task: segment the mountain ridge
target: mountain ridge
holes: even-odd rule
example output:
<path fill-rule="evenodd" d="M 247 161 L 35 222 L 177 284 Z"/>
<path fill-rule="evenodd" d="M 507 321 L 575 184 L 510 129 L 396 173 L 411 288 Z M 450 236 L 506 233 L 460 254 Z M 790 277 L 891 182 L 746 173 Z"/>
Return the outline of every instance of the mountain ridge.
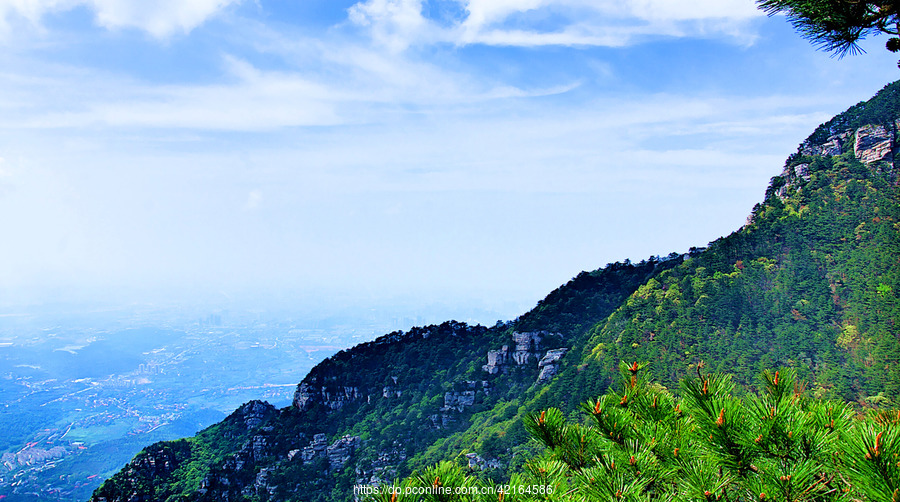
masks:
<path fill-rule="evenodd" d="M 299 384 L 291 407 L 268 412 L 255 426 L 237 427 L 243 408 L 222 422 L 181 443 L 181 456 L 159 453 L 166 445 L 152 445 L 97 490 L 91 500 L 343 500 L 352 498 L 352 485 L 382 483 L 439 461 L 465 454 L 470 466 L 492 479 L 502 480 L 526 458 L 531 447 L 521 421 L 527 413 L 553 405 L 570 414 L 580 403 L 607 390 L 622 359 L 648 361 L 659 382 L 670 387 L 704 360 L 714 369 L 734 373 L 736 382 L 749 389 L 759 369 L 787 364 L 812 383 L 814 394 L 871 404 L 900 397 L 900 344 L 897 339 L 900 241 L 900 216 L 894 160 L 900 126 L 900 83 L 895 83 L 816 129 L 790 156 L 740 230 L 686 254 L 615 264 L 574 277 L 516 320 L 487 327 L 451 322 L 389 334 L 339 353 L 318 365 Z M 152 463 L 170 466 L 146 477 Z M 134 481 L 154 478 L 150 486 Z M 540 378 L 546 367 L 553 376 Z"/>

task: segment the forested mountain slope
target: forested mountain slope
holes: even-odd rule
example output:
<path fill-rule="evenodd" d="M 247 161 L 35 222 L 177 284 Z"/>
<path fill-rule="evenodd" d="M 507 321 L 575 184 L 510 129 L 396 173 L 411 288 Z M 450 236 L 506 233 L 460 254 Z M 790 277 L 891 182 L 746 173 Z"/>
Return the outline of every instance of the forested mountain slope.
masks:
<path fill-rule="evenodd" d="M 350 500 L 353 485 L 387 482 L 438 461 L 466 455 L 469 464 L 487 477 L 506 480 L 533 448 L 522 424 L 527 413 L 554 406 L 569 415 L 580 403 L 605 391 L 617 374 L 620 360 L 647 361 L 656 381 L 672 389 L 701 362 L 734 375 L 738 395 L 755 382 L 758 371 L 778 366 L 791 366 L 817 397 L 834 397 L 871 406 L 887 405 L 900 397 L 900 276 L 900 201 L 894 163 L 900 114 L 900 84 L 896 83 L 818 128 L 788 160 L 743 228 L 691 253 L 637 263 L 618 263 L 575 277 L 517 320 L 488 328 L 452 322 L 390 334 L 340 353 L 319 364 L 299 385 L 292 406 L 278 411 L 258 402 L 246 404 L 226 421 L 185 440 L 152 445 L 96 491 L 92 500 Z"/>
<path fill-rule="evenodd" d="M 293 406 L 277 411 L 261 402 L 248 403 L 223 422 L 189 439 L 153 444 L 96 491 L 92 500 L 216 500 L 234 500 L 243 497 L 285 500 L 343 500 L 351 496 L 353 484 L 388 481 L 427 461 L 422 453 L 449 436 L 469 429 L 476 414 L 488 413 L 547 383 L 536 383 L 542 370 L 538 365 L 547 353 L 582 344 L 587 328 L 602 320 L 649 278 L 680 263 L 681 256 L 663 261 L 652 259 L 637 264 L 617 263 L 580 275 L 551 293 L 533 310 L 517 320 L 488 328 L 453 322 L 389 334 L 341 352 L 317 365 L 298 386 Z M 489 352 L 501 353 L 506 345 L 506 359 L 495 359 L 496 374 L 486 372 Z M 555 331 L 538 330 L 534 326 L 549 326 Z M 243 419 L 248 414 L 266 422 Z"/>

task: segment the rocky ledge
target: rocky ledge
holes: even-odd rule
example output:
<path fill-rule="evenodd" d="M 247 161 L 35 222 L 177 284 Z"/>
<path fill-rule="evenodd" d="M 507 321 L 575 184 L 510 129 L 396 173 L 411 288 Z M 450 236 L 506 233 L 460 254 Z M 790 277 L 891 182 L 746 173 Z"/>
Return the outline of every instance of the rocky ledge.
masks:
<path fill-rule="evenodd" d="M 510 350 L 510 345 L 504 345 L 498 350 L 492 350 L 487 352 L 487 363 L 481 368 L 490 375 L 506 373 L 514 366 L 523 366 L 529 363 L 533 359 L 537 361 L 540 372 L 537 383 L 547 383 L 558 373 L 559 361 L 568 350 L 567 348 L 560 348 L 548 350 L 541 357 L 542 343 L 547 337 L 562 337 L 557 333 L 552 333 L 545 331 L 513 333 L 514 349 Z"/>

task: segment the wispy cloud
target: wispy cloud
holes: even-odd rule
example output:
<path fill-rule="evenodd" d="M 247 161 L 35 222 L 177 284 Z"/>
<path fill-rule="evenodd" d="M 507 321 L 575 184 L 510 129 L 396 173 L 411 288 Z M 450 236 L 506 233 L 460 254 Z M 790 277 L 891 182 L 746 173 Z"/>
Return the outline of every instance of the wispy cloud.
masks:
<path fill-rule="evenodd" d="M 406 49 L 434 44 L 519 46 L 568 45 L 616 46 L 631 43 L 644 36 L 697 36 L 706 32 L 725 32 L 758 15 L 751 0 L 706 0 L 688 5 L 670 0 L 604 1 L 568 0 L 458 0 L 458 17 L 449 21 L 425 17 L 426 0 L 366 0 L 350 6 L 344 27 L 317 38 L 280 31 L 253 21 L 249 27 L 232 26 L 256 53 L 222 56 L 222 74 L 211 82 L 156 85 L 126 75 L 75 67 L 52 67 L 47 75 L 6 73 L 0 80 L 6 99 L 0 98 L 0 106 L 8 111 L 0 122 L 8 127 L 54 128 L 65 127 L 139 127 L 234 131 L 265 131 L 288 127 L 323 126 L 381 121 L 393 111 L 429 110 L 508 99 L 563 94 L 581 85 L 581 80 L 562 77 L 544 86 L 522 84 L 512 79 L 489 77 Z M 37 26 L 47 14 L 79 8 L 91 9 L 97 25 L 110 29 L 133 27 L 163 38 L 178 32 L 187 32 L 241 0 L 162 0 L 141 3 L 122 0 L 0 0 L 0 20 L 26 19 Z M 255 57 L 273 51 L 286 63 L 276 70 L 257 64 Z M 556 20 L 545 27 L 540 21 L 545 17 Z"/>
<path fill-rule="evenodd" d="M 365 0 L 349 8 L 349 20 L 370 32 L 374 41 L 395 51 L 414 45 L 448 43 L 459 45 L 540 46 L 546 45 L 619 47 L 636 43 L 649 37 L 728 37 L 748 44 L 756 36 L 747 26 L 748 22 L 762 15 L 751 0 L 706 0 L 691 2 L 672 0 L 638 0 L 625 2 L 617 0 L 460 0 L 463 15 L 449 24 L 425 17 L 422 0 Z"/>
<path fill-rule="evenodd" d="M 513 98 L 523 98 L 564 93 L 577 86 L 578 82 L 564 82 L 549 87 L 525 88 L 443 68 L 431 62 L 387 54 L 352 42 L 330 44 L 318 43 L 312 56 L 314 62 L 305 67 L 289 67 L 281 70 L 261 69 L 248 60 L 225 54 L 221 59 L 222 76 L 213 83 L 159 85 L 104 71 L 57 65 L 31 65 L 29 76 L 13 73 L 0 73 L 0 106 L 5 112 L 0 120 L 0 127 L 41 129 L 90 127 L 167 128 L 218 131 L 269 131 L 292 127 L 374 123 L 389 120 L 394 113 L 407 113 L 412 110 L 431 110 Z M 292 49 L 289 44 L 280 48 L 285 58 Z"/>
<path fill-rule="evenodd" d="M 0 30 L 7 33 L 12 24 L 23 20 L 34 26 L 40 26 L 44 17 L 51 14 L 72 10 L 81 7 L 87 8 L 93 12 L 96 24 L 108 29 L 133 28 L 143 30 L 158 38 L 166 38 L 177 33 L 188 33 L 212 16 L 233 4 L 239 3 L 243 0 L 146 0 L 142 1 L 124 0 L 0 0 Z"/>
<path fill-rule="evenodd" d="M 387 47 L 392 51 L 399 51 L 407 48 L 410 43 L 435 40 L 436 26 L 422 16 L 423 0 L 369 0 L 353 5 L 348 11 L 348 19 L 353 23 L 371 30 L 372 37 L 377 43 Z"/>

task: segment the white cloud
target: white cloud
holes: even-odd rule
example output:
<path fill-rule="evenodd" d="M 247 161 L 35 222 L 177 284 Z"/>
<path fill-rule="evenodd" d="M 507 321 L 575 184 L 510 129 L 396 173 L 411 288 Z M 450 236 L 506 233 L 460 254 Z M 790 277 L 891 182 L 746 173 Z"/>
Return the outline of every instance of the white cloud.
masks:
<path fill-rule="evenodd" d="M 465 22 L 469 26 L 486 26 L 505 21 L 510 15 L 538 10 L 550 10 L 560 14 L 573 17 L 577 13 L 590 13 L 595 16 L 602 16 L 610 24 L 628 18 L 647 21 L 661 21 L 665 22 L 713 19 L 745 19 L 763 16 L 752 0 L 695 0 L 688 2 L 680 0 L 478 0 L 465 0 L 465 7 L 469 14 Z"/>
<path fill-rule="evenodd" d="M 677 20 L 690 20 L 724 18 L 731 19 L 743 19 L 757 17 L 764 15 L 757 8 L 754 0 L 693 0 L 689 2 L 678 0 L 634 0 L 627 2 L 618 2 L 607 0 L 603 4 L 610 5 L 615 4 L 626 6 L 631 15 L 644 19 Z"/>
<path fill-rule="evenodd" d="M 336 124 L 339 120 L 336 104 L 346 99 L 340 90 L 294 73 L 264 72 L 244 61 L 229 57 L 225 59 L 227 72 L 233 82 L 205 84 L 154 85 L 107 73 L 68 68 L 42 67 L 38 71 L 46 72 L 45 76 L 24 79 L 9 75 L 0 75 L 0 87 L 5 95 L 15 96 L 15 101 L 0 98 L 0 108 L 5 110 L 0 126 L 29 128 L 136 127 L 217 130 L 262 131 L 294 126 Z"/>
<path fill-rule="evenodd" d="M 748 21 L 763 15 L 752 0 L 701 0 L 690 2 L 673 0 L 457 0 L 467 14 L 447 28 L 423 16 L 423 0 L 365 0 L 348 9 L 350 21 L 369 30 L 373 40 L 396 51 L 414 45 L 442 42 L 463 45 L 473 44 L 523 46 L 562 45 L 620 46 L 632 44 L 646 36 L 722 36 L 748 42 L 754 38 L 744 27 Z M 529 15 L 534 19 L 555 18 L 554 28 L 539 28 L 540 23 L 529 23 Z"/>
<path fill-rule="evenodd" d="M 90 0 L 96 14 L 97 22 L 106 28 L 134 27 L 147 31 L 153 35 L 161 38 L 169 36 L 176 32 L 189 32 L 214 14 L 231 4 L 240 0 L 143 0 L 138 2 L 129 0 Z"/>
<path fill-rule="evenodd" d="M 422 15 L 422 0 L 368 0 L 356 4 L 347 11 L 350 21 L 358 25 L 370 28 L 374 40 L 394 51 L 405 49 L 411 40 L 424 38 L 433 29 Z"/>
<path fill-rule="evenodd" d="M 395 52 L 413 45 L 440 42 L 459 44 L 520 45 L 587 45 L 618 46 L 630 44 L 642 36 L 653 35 L 675 36 L 718 35 L 741 38 L 749 36 L 738 26 L 748 20 L 762 15 L 752 0 L 628 0 L 455 0 L 466 14 L 448 27 L 423 16 L 423 6 L 429 0 L 364 0 L 348 8 L 348 21 L 369 31 L 373 40 Z M 23 19 L 37 28 L 45 16 L 82 7 L 92 10 L 96 24 L 108 29 L 134 28 L 145 31 L 158 38 L 166 38 L 178 33 L 187 33 L 224 9 L 242 0 L 0 0 L 0 30 L 7 33 L 12 22 Z M 511 18 L 530 14 L 559 16 L 565 24 L 552 30 L 517 26 L 504 26 Z"/>
<path fill-rule="evenodd" d="M 429 110 L 505 99 L 558 94 L 570 90 L 576 83 L 524 90 L 513 85 L 482 80 L 474 76 L 448 70 L 430 62 L 414 61 L 367 47 L 344 44 L 320 44 L 315 54 L 317 71 L 260 69 L 249 61 L 226 55 L 223 59 L 225 72 L 218 82 L 159 85 L 100 71 L 58 66 L 34 66 L 28 78 L 0 72 L 0 127 L 32 129 L 100 127 L 148 128 L 211 131 L 270 131 L 293 127 L 372 123 L 391 120 L 384 112 L 412 109 Z"/>
<path fill-rule="evenodd" d="M 179 32 L 188 33 L 224 8 L 242 0 L 36 0 L 0 0 L 0 27 L 7 31 L 11 23 L 16 17 L 23 18 L 33 25 L 39 26 L 43 17 L 49 14 L 70 10 L 79 7 L 85 7 L 94 12 L 95 23 L 108 29 L 135 28 L 145 31 L 158 38 L 165 38 Z"/>

